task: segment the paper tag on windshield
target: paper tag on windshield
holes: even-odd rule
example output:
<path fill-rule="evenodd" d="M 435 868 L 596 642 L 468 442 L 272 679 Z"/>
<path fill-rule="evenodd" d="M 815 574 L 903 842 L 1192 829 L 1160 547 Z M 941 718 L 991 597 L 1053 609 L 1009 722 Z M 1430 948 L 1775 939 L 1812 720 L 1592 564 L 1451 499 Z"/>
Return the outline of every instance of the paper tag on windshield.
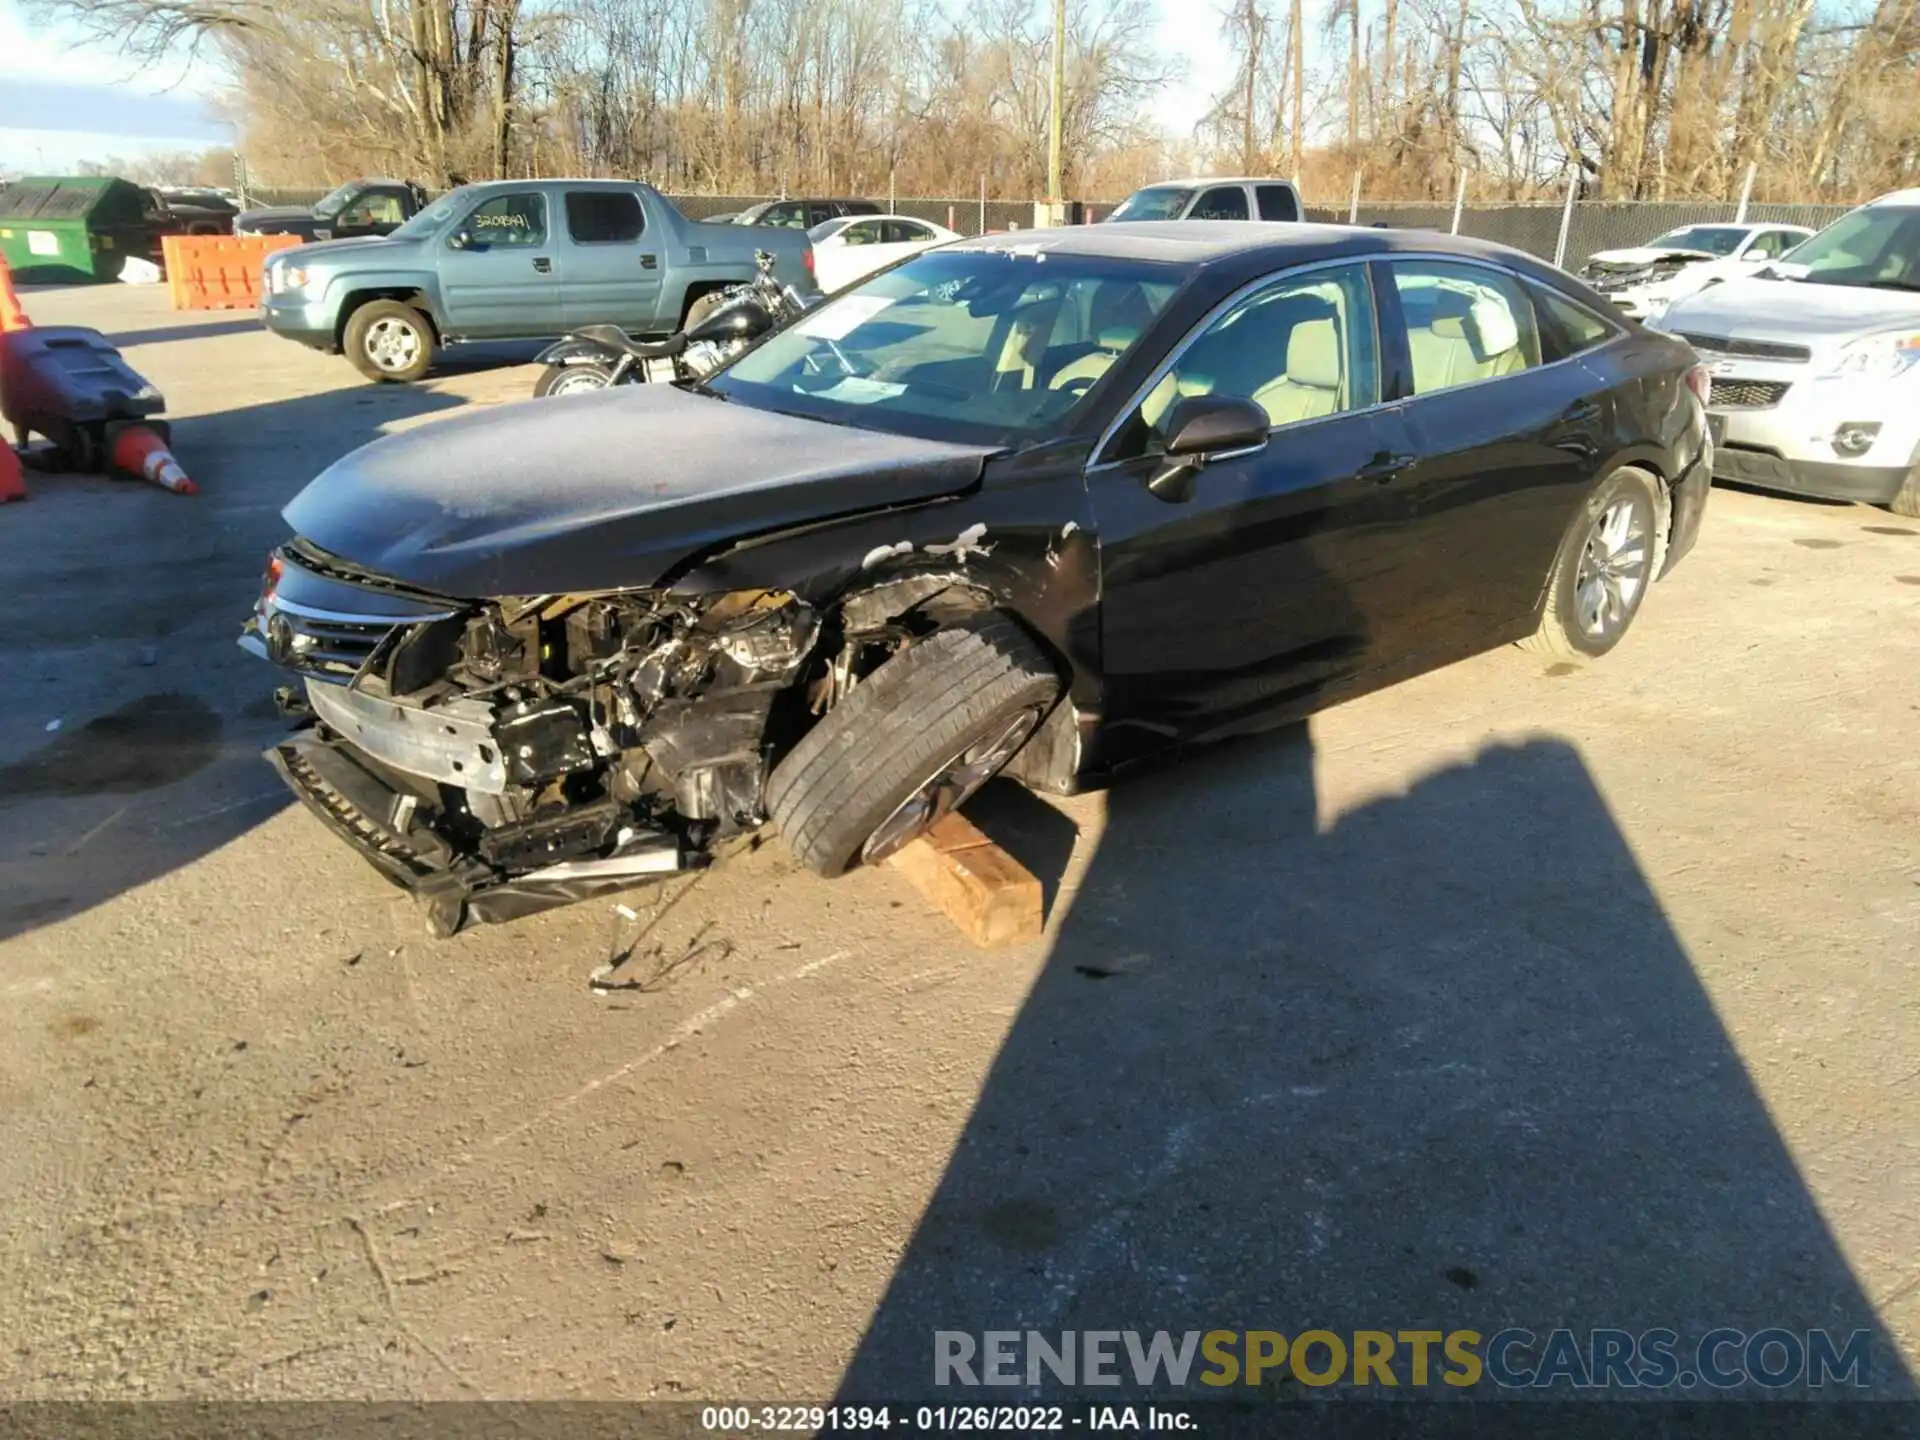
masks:
<path fill-rule="evenodd" d="M 893 299 L 883 296 L 860 295 L 846 297 L 803 319 L 795 328 L 795 333 L 831 341 L 841 340 L 862 324 L 893 304 Z"/>
<path fill-rule="evenodd" d="M 814 392 L 818 397 L 853 404 L 870 404 L 894 398 L 904 393 L 907 387 L 903 384 L 883 382 L 862 377 L 847 377 L 826 390 Z"/>

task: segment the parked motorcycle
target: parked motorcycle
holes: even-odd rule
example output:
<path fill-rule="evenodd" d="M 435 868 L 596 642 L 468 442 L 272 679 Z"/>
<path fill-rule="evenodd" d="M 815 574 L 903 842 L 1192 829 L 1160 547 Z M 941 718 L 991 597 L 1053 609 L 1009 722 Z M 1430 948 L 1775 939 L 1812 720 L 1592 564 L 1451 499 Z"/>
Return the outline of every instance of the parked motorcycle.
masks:
<path fill-rule="evenodd" d="M 811 308 L 821 297 L 803 295 L 773 275 L 774 256 L 765 250 L 756 252 L 757 272 L 755 279 L 697 299 L 689 311 L 685 328 L 663 342 L 637 342 L 614 324 L 582 327 L 548 348 L 536 358 L 545 367 L 534 388 L 534 397 L 576 393 L 627 384 L 664 383 L 705 377 L 777 326 Z"/>

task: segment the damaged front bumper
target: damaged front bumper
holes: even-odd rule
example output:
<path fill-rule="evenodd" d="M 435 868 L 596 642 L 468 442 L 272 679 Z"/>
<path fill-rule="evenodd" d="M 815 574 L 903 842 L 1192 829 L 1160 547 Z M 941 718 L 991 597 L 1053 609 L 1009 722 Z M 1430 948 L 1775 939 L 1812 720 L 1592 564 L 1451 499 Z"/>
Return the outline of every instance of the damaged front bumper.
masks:
<path fill-rule="evenodd" d="M 457 849 L 420 817 L 421 799 L 411 785 L 317 722 L 312 721 L 266 752 L 266 757 L 296 796 L 325 824 L 391 882 L 410 892 L 423 906 L 434 934 L 451 936 L 469 921 L 494 922 L 514 919 L 633 885 L 636 881 L 704 864 L 704 856 L 686 851 L 677 835 L 625 828 L 609 855 L 559 859 L 519 873 Z"/>

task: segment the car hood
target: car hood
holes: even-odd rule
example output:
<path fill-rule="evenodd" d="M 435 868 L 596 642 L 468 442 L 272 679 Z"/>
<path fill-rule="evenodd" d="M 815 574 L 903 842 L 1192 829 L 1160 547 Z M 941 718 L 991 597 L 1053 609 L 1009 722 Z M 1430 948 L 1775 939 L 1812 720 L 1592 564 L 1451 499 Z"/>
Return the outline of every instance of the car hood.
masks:
<path fill-rule="evenodd" d="M 1661 328 L 1724 338 L 1779 341 L 1821 349 L 1822 344 L 1920 320 L 1920 293 L 1855 286 L 1750 278 L 1728 282 L 1676 303 L 1667 312 Z"/>
<path fill-rule="evenodd" d="M 1614 267 L 1646 265 L 1662 259 L 1711 260 L 1717 258 L 1709 252 L 1685 248 L 1648 246 L 1622 248 L 1596 252 L 1589 257 L 1587 264 Z"/>
<path fill-rule="evenodd" d="M 292 205 L 249 209 L 239 212 L 235 219 L 240 223 L 249 224 L 254 222 L 271 220 L 276 221 L 304 219 L 313 218 L 311 209 Z"/>
<path fill-rule="evenodd" d="M 467 411 L 366 445 L 327 468 L 283 512 L 296 534 L 356 565 L 435 593 L 470 598 L 640 587 L 657 584 L 682 560 L 736 538 L 858 511 L 948 497 L 974 486 L 992 449 L 913 439 L 748 408 L 663 385 L 644 385 Z"/>
<path fill-rule="evenodd" d="M 370 254 L 376 254 L 382 259 L 399 263 L 411 258 L 420 247 L 421 242 L 376 236 L 357 236 L 321 241 L 310 241 L 298 247 L 298 264 L 310 265 L 350 252 L 357 262 Z"/>

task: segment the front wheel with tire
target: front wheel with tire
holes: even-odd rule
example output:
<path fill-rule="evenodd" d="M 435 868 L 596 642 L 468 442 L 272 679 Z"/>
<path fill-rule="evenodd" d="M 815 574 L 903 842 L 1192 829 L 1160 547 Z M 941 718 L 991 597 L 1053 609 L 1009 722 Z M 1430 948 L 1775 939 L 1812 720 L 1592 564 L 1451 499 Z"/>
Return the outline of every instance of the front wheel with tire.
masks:
<path fill-rule="evenodd" d="M 1521 644 L 1558 660 L 1581 661 L 1601 657 L 1617 645 L 1631 624 L 1654 577 L 1658 521 L 1662 511 L 1657 480 L 1646 472 L 1629 466 L 1613 473 L 1587 498 L 1565 533 L 1548 578 L 1540 628 Z"/>
<path fill-rule="evenodd" d="M 1060 680 L 1037 644 L 1009 617 L 991 612 L 919 640 L 887 661 L 812 728 L 774 770 L 767 787 L 770 816 L 800 863 L 820 876 L 837 876 L 857 861 L 879 863 L 958 808 L 1012 758 L 1043 720 L 1060 694 Z"/>
<path fill-rule="evenodd" d="M 533 396 L 539 398 L 567 394 L 584 393 L 608 388 L 613 382 L 613 367 L 602 361 L 548 364 L 534 386 Z"/>
<path fill-rule="evenodd" d="M 426 376 L 435 354 L 432 325 L 418 309 L 398 301 L 377 299 L 361 306 L 350 315 L 341 340 L 346 357 L 362 375 L 374 381 L 413 382 Z"/>
<path fill-rule="evenodd" d="M 1908 472 L 1900 490 L 1889 503 L 1889 509 L 1895 514 L 1909 518 L 1920 518 L 1920 464 L 1915 464 Z"/>

